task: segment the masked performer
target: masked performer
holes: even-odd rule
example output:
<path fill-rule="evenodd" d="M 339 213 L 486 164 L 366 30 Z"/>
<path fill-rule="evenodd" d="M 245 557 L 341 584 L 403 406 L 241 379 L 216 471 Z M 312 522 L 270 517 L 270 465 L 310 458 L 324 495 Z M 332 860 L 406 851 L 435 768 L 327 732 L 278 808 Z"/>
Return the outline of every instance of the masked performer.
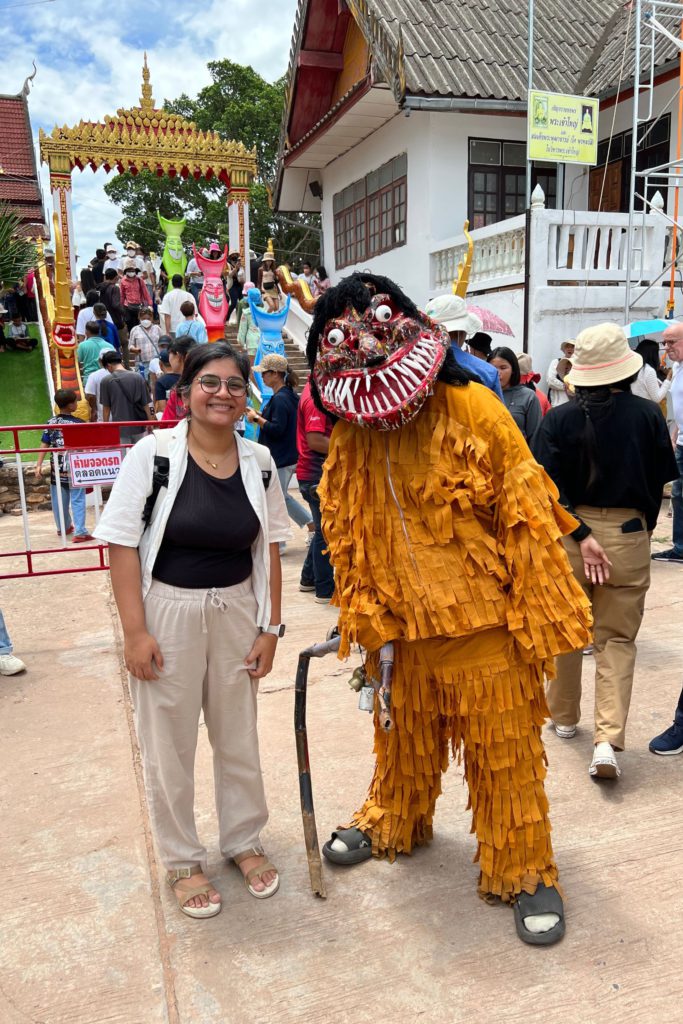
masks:
<path fill-rule="evenodd" d="M 547 946 L 564 935 L 564 912 L 551 845 L 541 727 L 547 714 L 543 676 L 553 674 L 554 655 L 582 647 L 589 639 L 590 611 L 559 540 L 577 524 L 557 502 L 557 490 L 533 457 L 509 414 L 491 392 L 477 383 L 452 359 L 447 332 L 425 315 L 388 279 L 364 273 L 348 277 L 317 300 L 307 346 L 313 390 L 321 407 L 337 417 L 320 490 L 323 529 L 335 571 L 342 658 L 356 642 L 367 650 L 366 674 L 377 677 L 380 647 L 394 642 L 393 731 L 382 731 L 375 701 L 375 771 L 365 803 L 324 846 L 325 857 L 342 865 L 406 852 L 431 840 L 433 811 L 451 751 L 463 759 L 478 846 L 480 895 L 514 904 L 517 932 L 525 942 Z"/>

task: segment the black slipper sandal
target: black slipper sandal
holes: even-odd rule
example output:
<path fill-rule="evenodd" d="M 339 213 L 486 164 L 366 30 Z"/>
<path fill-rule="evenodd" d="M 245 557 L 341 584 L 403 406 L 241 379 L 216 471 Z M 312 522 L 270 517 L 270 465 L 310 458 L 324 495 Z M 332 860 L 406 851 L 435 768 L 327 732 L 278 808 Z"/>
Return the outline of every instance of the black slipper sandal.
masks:
<path fill-rule="evenodd" d="M 334 831 L 329 839 L 322 848 L 323 855 L 331 862 L 342 865 L 352 865 L 362 862 L 371 858 L 372 854 L 371 842 L 362 831 L 356 828 L 351 828 Z M 331 843 L 337 838 L 347 846 L 347 851 L 339 851 L 332 849 Z"/>
<path fill-rule="evenodd" d="M 555 887 L 546 887 L 543 883 L 539 883 L 533 896 L 523 892 L 518 895 L 513 906 L 514 910 L 516 930 L 520 939 L 526 943 L 534 945 L 551 945 L 559 941 L 565 934 L 564 908 L 562 898 Z M 555 925 L 547 931 L 538 933 L 531 932 L 526 927 L 524 922 L 527 918 L 538 915 L 551 913 L 558 915 L 559 919 Z"/>

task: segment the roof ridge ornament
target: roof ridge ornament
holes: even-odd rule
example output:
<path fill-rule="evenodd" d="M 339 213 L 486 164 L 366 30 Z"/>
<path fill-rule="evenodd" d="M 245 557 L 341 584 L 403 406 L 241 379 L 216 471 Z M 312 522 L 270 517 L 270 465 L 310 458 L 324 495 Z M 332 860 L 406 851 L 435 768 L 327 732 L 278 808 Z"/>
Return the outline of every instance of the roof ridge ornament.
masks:
<path fill-rule="evenodd" d="M 469 220 L 464 220 L 463 233 L 467 241 L 467 250 L 462 260 L 458 263 L 457 277 L 453 282 L 452 290 L 454 295 L 458 296 L 465 299 L 469 282 L 470 273 L 473 259 L 474 242 L 469 232 Z"/>
<path fill-rule="evenodd" d="M 24 82 L 21 93 L 22 97 L 28 97 L 31 88 L 30 84 L 35 77 L 37 72 L 37 68 L 35 60 L 32 61 L 33 66 L 33 70 L 32 74 L 27 77 Z"/>
<path fill-rule="evenodd" d="M 150 81 L 150 73 L 147 60 L 147 54 L 145 50 L 144 55 L 144 62 L 142 72 L 142 82 L 140 102 L 140 109 L 146 111 L 152 111 L 156 108 Z"/>

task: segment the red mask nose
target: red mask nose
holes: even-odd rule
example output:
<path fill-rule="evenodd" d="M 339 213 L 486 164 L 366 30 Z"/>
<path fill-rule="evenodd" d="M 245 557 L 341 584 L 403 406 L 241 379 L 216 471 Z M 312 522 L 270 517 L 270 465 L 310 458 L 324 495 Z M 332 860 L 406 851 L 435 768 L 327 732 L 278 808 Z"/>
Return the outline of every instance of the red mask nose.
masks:
<path fill-rule="evenodd" d="M 358 351 L 364 358 L 369 358 L 381 353 L 381 349 L 380 344 L 376 336 L 368 330 L 361 329 L 358 338 Z"/>

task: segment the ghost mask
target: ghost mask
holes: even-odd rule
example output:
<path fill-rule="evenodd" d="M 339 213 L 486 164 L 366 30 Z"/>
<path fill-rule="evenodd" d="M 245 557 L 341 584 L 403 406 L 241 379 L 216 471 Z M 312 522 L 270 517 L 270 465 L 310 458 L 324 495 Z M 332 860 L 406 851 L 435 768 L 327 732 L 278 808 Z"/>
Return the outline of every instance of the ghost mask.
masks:
<path fill-rule="evenodd" d="M 361 426 L 382 430 L 397 429 L 414 417 L 430 395 L 449 348 L 450 340 L 444 329 L 418 310 L 397 286 L 385 278 L 368 274 L 355 274 L 327 292 L 318 300 L 309 337 L 309 362 L 314 358 L 312 376 L 322 406 L 335 416 Z"/>

